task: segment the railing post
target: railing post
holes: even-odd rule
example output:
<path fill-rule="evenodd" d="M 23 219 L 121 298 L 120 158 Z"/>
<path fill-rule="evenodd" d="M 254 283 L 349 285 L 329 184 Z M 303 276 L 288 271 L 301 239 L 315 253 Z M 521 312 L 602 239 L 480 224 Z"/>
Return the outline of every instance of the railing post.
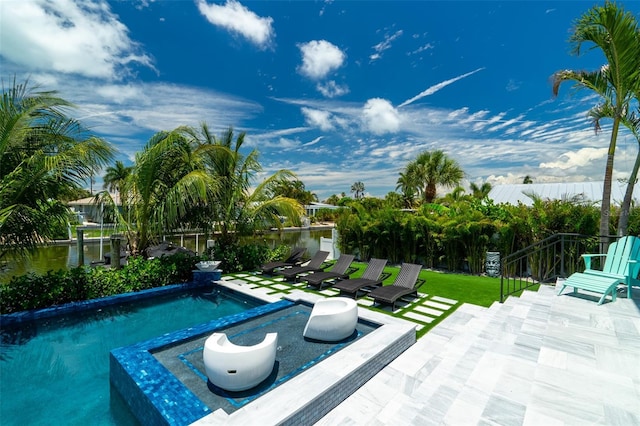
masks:
<path fill-rule="evenodd" d="M 78 262 L 78 266 L 83 266 L 84 264 L 84 251 L 83 234 L 83 230 L 81 229 L 76 229 L 77 237 L 77 244 Z"/>
<path fill-rule="evenodd" d="M 561 261 L 561 269 L 560 273 L 563 278 L 566 277 L 565 270 L 565 235 L 561 233 L 561 255 L 560 253 Z"/>
<path fill-rule="evenodd" d="M 120 269 L 121 266 L 120 261 L 120 248 L 121 246 L 120 235 L 116 234 L 112 234 L 110 239 L 111 241 L 111 269 Z"/>

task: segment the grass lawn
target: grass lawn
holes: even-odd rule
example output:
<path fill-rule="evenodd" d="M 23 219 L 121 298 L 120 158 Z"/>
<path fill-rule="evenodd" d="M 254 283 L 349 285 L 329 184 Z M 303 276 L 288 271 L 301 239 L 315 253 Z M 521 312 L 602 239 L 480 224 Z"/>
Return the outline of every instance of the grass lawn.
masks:
<path fill-rule="evenodd" d="M 470 303 L 482 306 L 488 307 L 494 302 L 500 300 L 500 278 L 449 273 L 427 270 L 423 269 L 418 277 L 425 281 L 419 288 L 419 292 L 457 300 L 462 303 Z M 388 285 L 394 282 L 398 273 L 400 268 L 396 266 L 387 266 L 384 271 L 392 275 L 384 280 L 383 284 Z M 359 269 L 350 276 L 354 278 L 361 276 L 367 264 L 355 262 L 351 265 Z"/>

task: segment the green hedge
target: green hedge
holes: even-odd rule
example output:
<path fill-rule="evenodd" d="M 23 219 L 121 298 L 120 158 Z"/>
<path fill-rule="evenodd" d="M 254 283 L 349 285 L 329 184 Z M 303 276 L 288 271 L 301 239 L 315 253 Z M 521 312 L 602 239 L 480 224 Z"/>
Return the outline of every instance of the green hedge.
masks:
<path fill-rule="evenodd" d="M 177 254 L 145 261 L 142 257 L 128 258 L 128 264 L 118 270 L 99 267 L 94 268 L 80 267 L 67 270 L 49 271 L 45 275 L 29 274 L 12 278 L 8 283 L 0 283 L 0 314 L 7 314 L 24 310 L 44 308 L 71 302 L 85 300 L 191 281 L 194 267 L 201 258 L 183 254 Z"/>

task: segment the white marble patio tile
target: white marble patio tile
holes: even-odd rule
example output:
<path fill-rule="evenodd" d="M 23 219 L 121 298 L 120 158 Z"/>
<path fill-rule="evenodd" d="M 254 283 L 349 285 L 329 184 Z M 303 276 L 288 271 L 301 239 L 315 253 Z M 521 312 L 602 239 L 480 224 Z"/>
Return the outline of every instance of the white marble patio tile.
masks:
<path fill-rule="evenodd" d="M 451 299 L 438 296 L 434 296 L 433 295 L 432 300 L 450 305 L 455 305 L 459 301 Z"/>
<path fill-rule="evenodd" d="M 365 298 L 361 298 L 357 300 L 358 305 L 359 305 L 367 307 L 372 306 L 374 303 L 372 299 Z"/>
<path fill-rule="evenodd" d="M 538 360 L 538 364 L 546 366 L 561 369 L 567 369 L 568 355 L 566 352 L 543 346 L 540 350 Z"/>
<path fill-rule="evenodd" d="M 433 392 L 427 401 L 424 401 L 424 406 L 428 408 L 429 413 L 437 418 L 443 419 L 446 415 L 454 401 L 455 401 L 463 388 L 455 388 L 451 386 L 451 383 L 443 383 L 443 384 L 436 386 L 435 392 Z"/>
<path fill-rule="evenodd" d="M 535 407 L 527 406 L 525 416 L 523 421 L 522 426 L 565 426 L 569 424 L 563 421 L 553 417 L 547 415 L 548 413 Z"/>
<path fill-rule="evenodd" d="M 434 321 L 434 318 L 427 316 L 414 312 L 408 312 L 402 315 L 402 316 L 406 318 L 410 318 L 410 319 L 426 323 L 430 323 Z"/>
<path fill-rule="evenodd" d="M 593 344 L 586 341 L 576 341 L 571 339 L 571 336 L 566 334 L 555 336 L 547 335 L 544 340 L 544 346 L 576 355 L 587 357 L 595 358 L 595 349 Z"/>
<path fill-rule="evenodd" d="M 524 323 L 524 319 L 515 317 L 508 316 L 505 320 L 501 325 L 501 331 L 509 333 L 514 333 L 520 331 Z"/>
<path fill-rule="evenodd" d="M 444 311 L 449 310 L 452 306 L 448 304 L 444 303 L 442 303 L 432 300 L 426 300 L 422 302 L 422 305 L 439 309 Z"/>
<path fill-rule="evenodd" d="M 547 322 L 530 321 L 529 319 L 525 319 L 525 321 L 522 325 L 521 332 L 531 335 L 540 336 L 544 336 L 546 332 L 548 326 Z"/>
<path fill-rule="evenodd" d="M 386 403 L 378 413 L 375 419 L 382 424 L 389 425 L 411 424 L 416 412 L 420 410 L 420 404 L 408 396 L 400 394 L 397 394 L 392 397 L 387 399 Z"/>
<path fill-rule="evenodd" d="M 640 353 L 621 349 L 614 346 L 595 345 L 597 367 L 603 371 L 619 371 L 632 373 L 636 371 L 636 377 L 640 368 Z"/>
<path fill-rule="evenodd" d="M 619 347 L 629 350 L 640 351 L 640 336 L 636 336 L 629 334 L 618 334 L 618 341 Z"/>
<path fill-rule="evenodd" d="M 613 318 L 614 328 L 618 336 L 625 335 L 629 335 L 634 336 L 640 339 L 640 318 Z"/>
<path fill-rule="evenodd" d="M 430 308 L 423 306 L 416 306 L 414 309 L 419 312 L 422 313 L 437 317 L 441 316 L 444 312 L 440 310 Z"/>
<path fill-rule="evenodd" d="M 607 315 L 593 315 L 591 319 L 592 319 L 592 327 L 598 330 L 601 330 L 606 333 L 606 334 L 612 334 L 615 330 L 614 319 Z M 606 332 L 611 332 L 607 333 Z"/>
<path fill-rule="evenodd" d="M 636 398 L 636 404 L 626 407 L 626 409 L 622 409 L 605 404 L 604 408 L 605 412 L 605 416 L 604 423 L 608 425 L 620 426 L 633 425 L 640 425 L 640 408 L 637 403 L 638 401 Z"/>
<path fill-rule="evenodd" d="M 315 425 L 324 425 L 349 424 L 350 420 L 357 424 L 370 424 L 378 417 L 380 413 L 391 399 L 398 399 L 400 395 L 397 390 L 382 383 L 376 383 L 376 386 L 371 386 L 368 382 L 355 393 L 350 396 L 341 404 L 335 408 L 319 421 Z M 346 419 L 347 423 L 343 423 Z"/>
<path fill-rule="evenodd" d="M 510 313 L 511 318 L 512 317 L 521 318 L 526 318 L 530 310 L 530 306 L 526 306 L 521 304 L 520 305 L 514 306 L 514 307 Z"/>
<path fill-rule="evenodd" d="M 592 399 L 585 400 L 578 395 L 573 394 L 570 389 L 561 386 L 541 385 L 537 383 L 533 386 L 529 402 L 528 407 L 535 412 L 539 412 L 570 425 L 602 424 L 604 417 L 604 411 L 602 404 Z"/>
<path fill-rule="evenodd" d="M 504 364 L 505 356 L 489 352 L 484 354 L 482 358 L 478 362 L 476 367 L 468 379 L 467 384 L 477 389 L 481 392 L 487 394 L 491 394 L 493 391 L 502 373 L 502 369 Z"/>
<path fill-rule="evenodd" d="M 520 425 L 523 423 L 526 409 L 525 405 L 517 403 L 509 399 L 500 396 L 492 395 L 486 405 L 482 415 L 482 420 L 499 425 Z"/>
<path fill-rule="evenodd" d="M 259 276 L 249 275 L 243 278 L 243 279 L 248 282 L 258 282 L 263 280 L 263 277 Z"/>
<path fill-rule="evenodd" d="M 501 377 L 494 387 L 493 394 L 510 400 L 516 403 L 526 406 L 528 402 L 531 389 L 534 383 L 532 379 L 535 375 L 536 367 L 536 363 L 528 362 L 518 359 L 506 359 L 501 372 Z"/>
<path fill-rule="evenodd" d="M 467 425 L 477 425 L 480 419 L 485 406 L 490 396 L 471 388 L 465 388 L 453 402 L 442 420 L 444 424 L 460 426 Z"/>
<path fill-rule="evenodd" d="M 284 291 L 285 290 L 290 290 L 291 288 L 291 287 L 286 285 L 280 284 L 274 284 L 270 286 L 275 289 Z"/>

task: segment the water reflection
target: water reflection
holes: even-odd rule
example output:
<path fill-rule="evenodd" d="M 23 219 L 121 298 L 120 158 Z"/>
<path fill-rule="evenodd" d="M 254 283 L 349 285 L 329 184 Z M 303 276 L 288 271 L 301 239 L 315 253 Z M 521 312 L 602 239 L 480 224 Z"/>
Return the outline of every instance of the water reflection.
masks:
<path fill-rule="evenodd" d="M 9 261 L 4 272 L 0 272 L 0 279 L 7 279 L 12 276 L 21 275 L 31 272 L 38 274 L 43 274 L 50 270 L 64 269 L 78 266 L 78 253 L 76 243 L 71 244 L 53 245 L 41 247 L 35 250 L 29 259 L 24 259 Z M 279 245 L 300 246 L 307 248 L 306 256 L 312 256 L 320 249 L 320 237 L 331 238 L 332 232 L 330 228 L 322 230 L 309 230 L 274 232 L 262 235 L 253 239 L 274 248 Z M 84 264 L 89 266 L 92 262 L 101 261 L 101 254 L 111 253 L 109 239 L 105 239 L 101 250 L 99 241 L 85 238 L 83 250 L 84 254 Z M 193 235 L 166 237 L 166 240 L 185 247 L 190 250 L 200 253 L 204 252 L 206 245 L 206 239 L 201 236 L 197 238 Z"/>

